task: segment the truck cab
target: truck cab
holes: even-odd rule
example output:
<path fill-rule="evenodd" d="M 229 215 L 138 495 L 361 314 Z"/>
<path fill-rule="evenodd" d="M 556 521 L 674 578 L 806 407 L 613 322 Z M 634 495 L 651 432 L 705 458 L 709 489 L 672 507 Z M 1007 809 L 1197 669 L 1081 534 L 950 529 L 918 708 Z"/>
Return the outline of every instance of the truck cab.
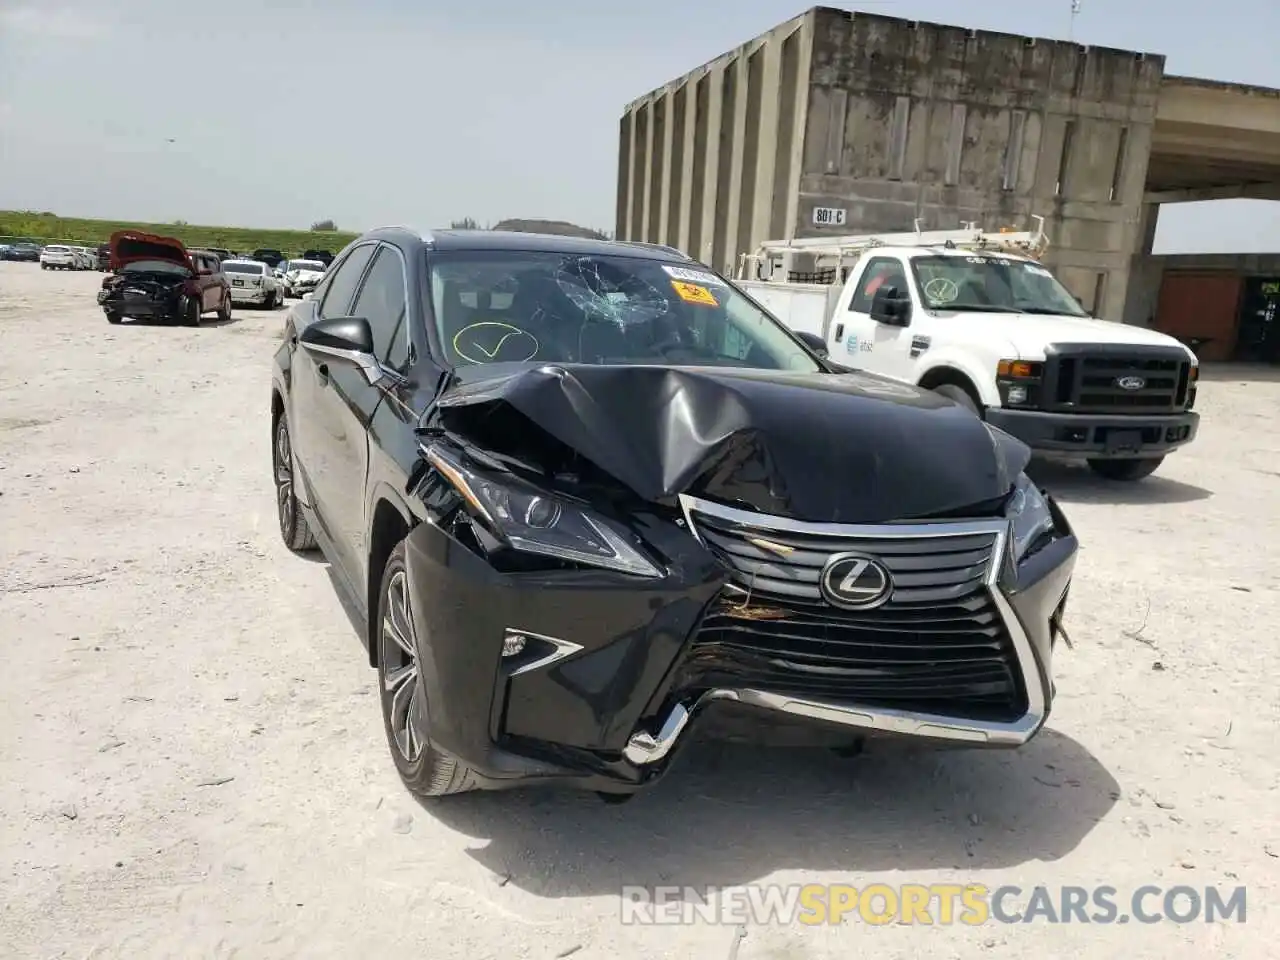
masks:
<path fill-rule="evenodd" d="M 1040 457 L 1085 460 L 1099 475 L 1118 480 L 1137 480 L 1154 472 L 1165 456 L 1194 439 L 1200 416 L 1193 411 L 1199 366 L 1195 354 L 1179 341 L 1155 331 L 1093 318 L 1039 260 L 1046 243 L 1042 232 L 988 235 L 974 230 L 767 244 L 749 259 L 757 264 L 756 279 L 738 278 L 747 292 L 796 329 L 823 336 L 831 363 L 853 369 L 862 369 L 936 391 L 1025 442 Z M 798 255 L 808 256 L 807 271 L 792 270 Z M 820 329 L 814 329 L 814 316 L 822 315 Z"/>

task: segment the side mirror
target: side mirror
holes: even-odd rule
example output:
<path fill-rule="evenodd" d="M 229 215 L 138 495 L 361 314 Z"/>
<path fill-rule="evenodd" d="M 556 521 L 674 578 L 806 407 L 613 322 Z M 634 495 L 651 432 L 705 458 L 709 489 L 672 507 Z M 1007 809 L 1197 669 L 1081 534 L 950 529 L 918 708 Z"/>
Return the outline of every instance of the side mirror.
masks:
<path fill-rule="evenodd" d="M 895 326 L 908 326 L 910 322 L 912 305 L 908 295 L 899 291 L 896 286 L 886 285 L 878 289 L 874 295 L 870 310 L 870 317 L 877 322 Z"/>
<path fill-rule="evenodd" d="M 372 356 L 374 351 L 373 335 L 368 320 L 358 317 L 337 317 L 319 320 L 305 327 L 299 337 L 300 342 L 314 353 L 327 355 L 339 359 L 354 360 L 354 355 L 361 354 Z"/>
<path fill-rule="evenodd" d="M 810 332 L 804 331 L 792 331 L 794 335 L 806 345 L 815 355 L 824 360 L 828 358 L 829 352 L 826 342 L 819 336 Z"/>
<path fill-rule="evenodd" d="M 299 341 L 305 349 L 321 361 L 336 362 L 353 366 L 359 369 L 369 384 L 375 385 L 389 379 L 401 384 L 406 382 L 401 375 L 384 367 L 374 354 L 375 348 L 371 328 L 367 319 L 360 317 L 336 317 L 316 321 L 303 329 L 299 336 Z"/>

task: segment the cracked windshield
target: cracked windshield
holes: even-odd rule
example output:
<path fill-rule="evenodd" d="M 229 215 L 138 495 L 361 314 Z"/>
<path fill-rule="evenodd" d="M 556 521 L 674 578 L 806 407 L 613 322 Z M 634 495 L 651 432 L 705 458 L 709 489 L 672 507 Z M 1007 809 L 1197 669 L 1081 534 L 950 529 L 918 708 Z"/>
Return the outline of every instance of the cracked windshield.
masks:
<path fill-rule="evenodd" d="M 817 362 L 767 314 L 713 272 L 679 264 L 619 256 L 504 253 L 484 257 L 444 254 L 435 257 L 431 271 L 433 308 L 441 341 L 450 359 L 463 364 L 536 361 L 605 364 L 664 363 L 817 372 Z"/>

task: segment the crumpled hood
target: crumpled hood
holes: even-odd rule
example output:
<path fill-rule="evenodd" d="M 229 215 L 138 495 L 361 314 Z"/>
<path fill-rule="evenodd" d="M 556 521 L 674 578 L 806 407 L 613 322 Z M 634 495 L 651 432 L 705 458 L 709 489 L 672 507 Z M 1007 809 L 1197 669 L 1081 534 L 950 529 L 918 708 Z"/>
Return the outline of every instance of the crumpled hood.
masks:
<path fill-rule="evenodd" d="M 671 503 L 676 494 L 687 493 L 800 520 L 865 523 L 938 516 L 1003 497 L 1030 458 L 1027 447 L 936 394 L 867 374 L 807 374 L 764 370 L 643 366 L 494 364 L 458 370 L 459 381 L 444 391 L 425 424 L 489 451 L 535 460 L 540 436 L 548 434 L 647 501 Z"/>
<path fill-rule="evenodd" d="M 109 237 L 109 265 L 112 270 L 117 270 L 131 263 L 146 260 L 157 260 L 175 263 L 194 272 L 194 266 L 183 243 L 175 238 L 165 237 L 134 231 L 118 231 Z"/>

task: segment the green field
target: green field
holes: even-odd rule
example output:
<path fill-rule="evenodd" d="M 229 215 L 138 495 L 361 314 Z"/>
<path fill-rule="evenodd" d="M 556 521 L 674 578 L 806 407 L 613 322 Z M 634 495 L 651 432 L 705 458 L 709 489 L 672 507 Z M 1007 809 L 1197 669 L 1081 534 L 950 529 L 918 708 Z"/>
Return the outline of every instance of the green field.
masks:
<path fill-rule="evenodd" d="M 114 231 L 129 229 L 178 238 L 190 248 L 214 247 L 246 252 L 261 248 L 277 249 L 290 256 L 297 256 L 307 249 L 327 249 L 335 254 L 356 237 L 356 233 L 298 230 L 264 230 L 233 227 L 125 222 L 72 218 L 22 211 L 0 211 L 0 242 L 11 242 L 15 239 L 28 239 L 36 241 L 73 241 L 83 245 L 105 243 Z"/>

